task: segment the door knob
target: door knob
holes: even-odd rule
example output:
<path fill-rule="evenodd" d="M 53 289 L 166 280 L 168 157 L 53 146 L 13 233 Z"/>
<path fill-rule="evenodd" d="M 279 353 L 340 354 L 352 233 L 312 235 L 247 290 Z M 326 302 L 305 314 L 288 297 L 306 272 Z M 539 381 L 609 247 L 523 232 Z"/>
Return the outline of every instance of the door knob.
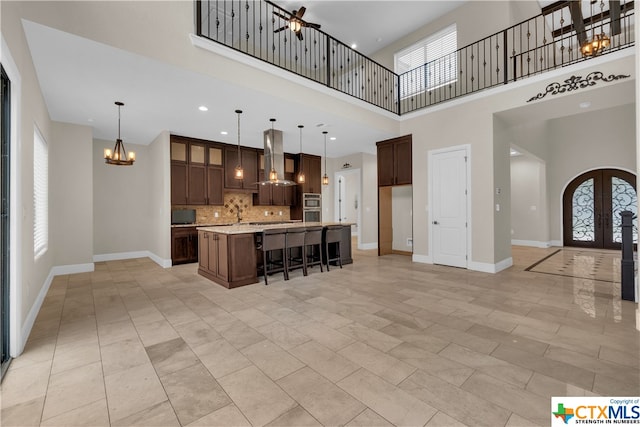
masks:
<path fill-rule="evenodd" d="M 434 225 L 438 225 L 439 224 L 438 221 L 434 221 L 432 222 Z"/>

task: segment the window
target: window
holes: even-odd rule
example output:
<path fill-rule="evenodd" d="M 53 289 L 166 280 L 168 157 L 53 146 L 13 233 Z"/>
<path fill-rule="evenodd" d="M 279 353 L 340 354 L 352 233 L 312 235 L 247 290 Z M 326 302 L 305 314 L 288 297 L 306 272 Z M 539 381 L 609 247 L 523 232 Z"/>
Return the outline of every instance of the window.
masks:
<path fill-rule="evenodd" d="M 395 54 L 395 72 L 401 75 L 400 82 L 401 97 L 403 98 L 457 81 L 457 30 L 455 24 Z"/>
<path fill-rule="evenodd" d="M 48 247 L 48 146 L 38 130 L 34 130 L 34 230 L 34 257 L 36 259 L 46 252 Z"/>

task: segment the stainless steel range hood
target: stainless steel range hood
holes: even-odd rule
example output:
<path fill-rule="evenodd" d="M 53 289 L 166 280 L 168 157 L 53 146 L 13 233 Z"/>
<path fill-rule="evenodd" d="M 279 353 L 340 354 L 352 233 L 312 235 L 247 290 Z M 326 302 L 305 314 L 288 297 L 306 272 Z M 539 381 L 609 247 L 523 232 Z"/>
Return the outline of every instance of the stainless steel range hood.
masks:
<path fill-rule="evenodd" d="M 297 185 L 295 181 L 286 180 L 284 176 L 284 164 L 283 137 L 282 131 L 269 129 L 263 132 L 264 142 L 264 170 L 265 176 L 263 181 L 257 183 L 261 185 L 271 185 L 290 186 Z M 277 181 L 270 181 L 268 178 L 272 167 L 276 170 L 278 179 Z"/>

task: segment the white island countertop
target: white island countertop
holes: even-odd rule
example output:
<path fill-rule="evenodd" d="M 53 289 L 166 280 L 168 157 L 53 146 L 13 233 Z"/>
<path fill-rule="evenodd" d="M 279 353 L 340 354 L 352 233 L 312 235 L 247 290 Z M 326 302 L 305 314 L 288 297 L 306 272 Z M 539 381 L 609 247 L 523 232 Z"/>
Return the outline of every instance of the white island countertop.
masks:
<path fill-rule="evenodd" d="M 260 233 L 268 229 L 283 229 L 318 226 L 325 227 L 335 225 L 351 226 L 353 223 L 323 222 L 295 222 L 293 223 L 265 224 L 244 224 L 226 225 L 218 226 L 198 227 L 198 231 L 203 231 L 224 234 L 241 234 Z"/>

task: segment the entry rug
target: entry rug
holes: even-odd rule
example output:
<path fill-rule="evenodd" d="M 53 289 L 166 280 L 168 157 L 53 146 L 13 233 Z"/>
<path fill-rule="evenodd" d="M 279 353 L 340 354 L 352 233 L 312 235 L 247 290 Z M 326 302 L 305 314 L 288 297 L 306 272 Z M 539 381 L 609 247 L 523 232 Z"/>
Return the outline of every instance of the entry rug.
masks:
<path fill-rule="evenodd" d="M 568 277 L 588 279 L 614 283 L 619 283 L 621 279 L 620 262 L 621 264 L 621 256 L 620 252 L 614 251 L 602 251 L 561 248 L 525 269 L 525 271 L 563 276 Z"/>

